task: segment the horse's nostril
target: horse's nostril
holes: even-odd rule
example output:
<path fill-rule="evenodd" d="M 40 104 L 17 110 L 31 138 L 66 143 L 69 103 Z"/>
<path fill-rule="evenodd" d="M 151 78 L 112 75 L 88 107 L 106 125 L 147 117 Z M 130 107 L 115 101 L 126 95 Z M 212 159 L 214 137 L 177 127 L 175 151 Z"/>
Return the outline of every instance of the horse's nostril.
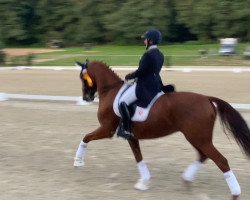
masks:
<path fill-rule="evenodd" d="M 92 101 L 95 99 L 89 96 L 83 96 L 83 100 L 85 101 L 89 101 L 87 102 Z"/>
<path fill-rule="evenodd" d="M 88 101 L 88 98 L 84 96 L 83 95 L 83 99 L 84 101 Z"/>

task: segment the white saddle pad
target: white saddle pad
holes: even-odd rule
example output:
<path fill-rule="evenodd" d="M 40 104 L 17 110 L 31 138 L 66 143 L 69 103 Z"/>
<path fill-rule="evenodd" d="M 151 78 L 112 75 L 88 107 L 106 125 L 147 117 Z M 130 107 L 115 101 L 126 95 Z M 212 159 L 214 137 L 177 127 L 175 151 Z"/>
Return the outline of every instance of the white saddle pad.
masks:
<path fill-rule="evenodd" d="M 137 106 L 134 114 L 131 119 L 133 121 L 145 121 L 147 118 L 150 110 L 152 106 L 158 98 L 164 94 L 164 92 L 159 92 L 152 100 L 149 105 L 145 108 L 144 108 Z M 124 83 L 124 85 L 122 86 L 117 94 L 113 103 L 113 109 L 115 113 L 118 117 L 121 117 L 119 110 L 119 104 L 118 106 L 119 100 L 121 96 L 131 85 L 130 83 Z"/>

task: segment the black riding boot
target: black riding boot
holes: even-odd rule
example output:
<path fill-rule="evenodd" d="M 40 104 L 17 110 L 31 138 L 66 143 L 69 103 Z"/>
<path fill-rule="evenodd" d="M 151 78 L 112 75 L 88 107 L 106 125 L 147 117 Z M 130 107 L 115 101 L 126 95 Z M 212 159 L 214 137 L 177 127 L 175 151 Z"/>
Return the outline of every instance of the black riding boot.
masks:
<path fill-rule="evenodd" d="M 132 136 L 131 133 L 131 122 L 129 110 L 127 104 L 125 102 L 121 102 L 123 103 L 120 103 L 119 108 L 120 113 L 122 118 L 122 120 L 120 124 L 120 127 L 119 127 L 117 135 L 126 138 L 124 139 L 128 139 Z"/>

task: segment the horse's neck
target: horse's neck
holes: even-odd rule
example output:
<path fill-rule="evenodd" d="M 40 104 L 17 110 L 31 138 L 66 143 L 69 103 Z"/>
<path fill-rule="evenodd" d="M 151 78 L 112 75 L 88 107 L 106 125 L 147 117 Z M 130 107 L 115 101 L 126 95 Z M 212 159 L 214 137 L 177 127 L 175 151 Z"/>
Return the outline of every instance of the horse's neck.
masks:
<path fill-rule="evenodd" d="M 104 69 L 108 71 L 100 71 L 98 75 L 96 76 L 96 80 L 97 88 L 99 95 L 103 95 L 102 94 L 112 90 L 116 90 L 118 91 L 121 86 L 123 82 L 114 72 L 109 69 Z"/>

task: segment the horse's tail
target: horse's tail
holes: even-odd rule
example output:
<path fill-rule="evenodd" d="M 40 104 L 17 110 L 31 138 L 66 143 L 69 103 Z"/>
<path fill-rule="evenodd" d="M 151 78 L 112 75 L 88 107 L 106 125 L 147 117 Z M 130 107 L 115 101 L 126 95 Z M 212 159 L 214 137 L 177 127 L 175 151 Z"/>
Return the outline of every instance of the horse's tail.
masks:
<path fill-rule="evenodd" d="M 248 157 L 250 158 L 250 131 L 248 126 L 246 122 L 238 111 L 233 108 L 230 104 L 220 99 L 213 97 L 208 97 L 211 103 L 216 103 L 218 112 L 219 113 L 224 132 L 226 133 L 225 130 L 226 129 L 233 135 L 236 141 L 242 148 Z"/>

